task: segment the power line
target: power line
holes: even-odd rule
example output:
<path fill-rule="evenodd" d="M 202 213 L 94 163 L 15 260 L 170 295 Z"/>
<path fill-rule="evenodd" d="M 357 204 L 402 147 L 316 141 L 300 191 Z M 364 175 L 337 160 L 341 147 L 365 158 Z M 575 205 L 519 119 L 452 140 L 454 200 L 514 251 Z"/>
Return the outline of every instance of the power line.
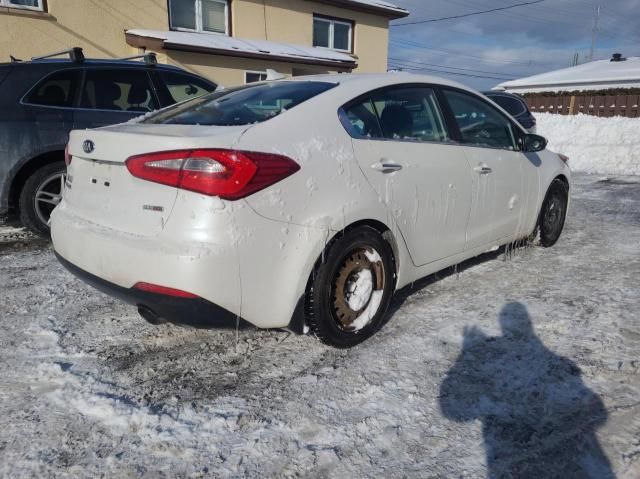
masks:
<path fill-rule="evenodd" d="M 407 64 L 413 64 L 419 66 L 423 66 L 440 68 L 444 68 L 454 70 L 459 70 L 464 72 L 481 73 L 492 75 L 500 76 L 504 76 L 508 75 L 497 72 L 495 72 L 480 70 L 443 65 L 428 63 L 416 60 L 412 60 L 390 57 L 388 59 L 392 62 L 399 62 Z"/>
<path fill-rule="evenodd" d="M 400 62 L 394 62 L 389 66 L 393 69 L 404 69 L 413 71 L 428 72 L 440 73 L 444 74 L 453 75 L 476 78 L 491 79 L 504 81 L 513 80 L 513 78 L 508 78 L 474 74 L 450 71 L 432 68 L 419 67 L 398 63 Z"/>
<path fill-rule="evenodd" d="M 474 12 L 446 17 L 417 21 L 409 22 L 397 23 L 390 25 L 393 27 L 421 24 L 438 22 L 442 21 L 463 18 L 483 14 L 506 10 L 508 10 L 517 7 L 536 4 L 542 3 L 547 0 L 532 0 L 534 1 L 525 2 L 502 7 L 495 8 L 487 10 Z"/>

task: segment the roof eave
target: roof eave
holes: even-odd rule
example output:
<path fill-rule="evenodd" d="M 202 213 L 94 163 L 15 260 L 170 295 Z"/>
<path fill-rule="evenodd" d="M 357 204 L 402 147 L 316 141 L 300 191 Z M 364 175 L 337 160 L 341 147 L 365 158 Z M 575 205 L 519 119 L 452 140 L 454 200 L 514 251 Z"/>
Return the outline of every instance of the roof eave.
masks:
<path fill-rule="evenodd" d="M 346 9 L 351 10 L 375 14 L 386 17 L 392 20 L 400 19 L 409 16 L 410 12 L 405 10 L 396 10 L 379 6 L 370 5 L 353 3 L 349 2 L 350 3 L 338 0 L 312 0 L 318 3 L 323 3 Z"/>
<path fill-rule="evenodd" d="M 300 56 L 299 57 L 271 54 L 264 54 L 257 52 L 235 51 L 210 47 L 187 45 L 156 38 L 137 35 L 127 32 L 126 39 L 128 44 L 135 47 L 145 47 L 155 49 L 162 48 L 168 50 L 201 53 L 223 56 L 257 59 L 265 60 L 266 59 L 290 63 L 319 66 L 349 70 L 356 68 L 357 64 L 356 60 L 348 61 L 333 60 Z"/>

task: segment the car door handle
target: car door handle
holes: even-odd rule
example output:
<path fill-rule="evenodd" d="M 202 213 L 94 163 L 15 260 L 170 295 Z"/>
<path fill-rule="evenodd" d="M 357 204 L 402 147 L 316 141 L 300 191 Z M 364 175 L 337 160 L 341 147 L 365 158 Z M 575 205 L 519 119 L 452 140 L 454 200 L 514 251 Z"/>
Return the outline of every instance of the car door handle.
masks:
<path fill-rule="evenodd" d="M 372 164 L 371 167 L 377 171 L 384 173 L 390 173 L 401 170 L 403 168 L 402 165 L 392 162 L 383 160 L 377 163 Z"/>
<path fill-rule="evenodd" d="M 489 167 L 485 165 L 478 165 L 478 166 L 474 168 L 474 171 L 480 174 L 485 175 L 483 174 L 488 174 L 492 172 L 492 169 Z"/>

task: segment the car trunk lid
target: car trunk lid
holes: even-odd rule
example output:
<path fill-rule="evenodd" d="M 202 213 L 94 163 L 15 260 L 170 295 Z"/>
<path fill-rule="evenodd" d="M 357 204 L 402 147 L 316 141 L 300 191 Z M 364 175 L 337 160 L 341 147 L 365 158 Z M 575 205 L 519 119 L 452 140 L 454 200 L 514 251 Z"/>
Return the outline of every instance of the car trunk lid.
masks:
<path fill-rule="evenodd" d="M 172 211 L 178 192 L 176 188 L 146 181 L 134 177 L 127 168 L 125 162 L 129 157 L 146 153 L 201 148 L 231 148 L 249 126 L 231 127 L 215 127 L 172 125 L 148 125 L 131 123 L 91 130 L 75 130 L 70 135 L 69 150 L 72 162 L 69 166 L 64 196 L 65 204 L 78 216 L 102 226 L 135 235 L 148 236 L 158 234 L 164 227 Z"/>

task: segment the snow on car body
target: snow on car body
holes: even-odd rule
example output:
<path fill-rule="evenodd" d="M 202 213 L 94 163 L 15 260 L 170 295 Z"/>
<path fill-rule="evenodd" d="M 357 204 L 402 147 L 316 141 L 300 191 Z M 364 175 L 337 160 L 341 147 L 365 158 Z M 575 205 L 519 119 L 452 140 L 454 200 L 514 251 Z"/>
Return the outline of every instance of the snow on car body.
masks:
<path fill-rule="evenodd" d="M 298 330 L 306 322 L 320 338 L 335 346 L 350 346 L 371 335 L 380 324 L 394 290 L 441 269 L 500 246 L 529 236 L 540 224 L 544 243 L 553 244 L 561 232 L 568 200 L 569 169 L 559 156 L 545 149 L 545 139 L 527 134 L 516 121 L 474 92 L 444 79 L 403 74 L 316 76 L 251 85 L 172 107 L 139 122 L 72 132 L 69 145 L 70 162 L 64 199 L 52 216 L 52 237 L 57 255 L 67 267 L 92 284 L 138 306 L 142 315 L 153 321 L 167 320 L 195 325 L 232 324 L 240 318 L 260 328 L 287 327 Z"/>

